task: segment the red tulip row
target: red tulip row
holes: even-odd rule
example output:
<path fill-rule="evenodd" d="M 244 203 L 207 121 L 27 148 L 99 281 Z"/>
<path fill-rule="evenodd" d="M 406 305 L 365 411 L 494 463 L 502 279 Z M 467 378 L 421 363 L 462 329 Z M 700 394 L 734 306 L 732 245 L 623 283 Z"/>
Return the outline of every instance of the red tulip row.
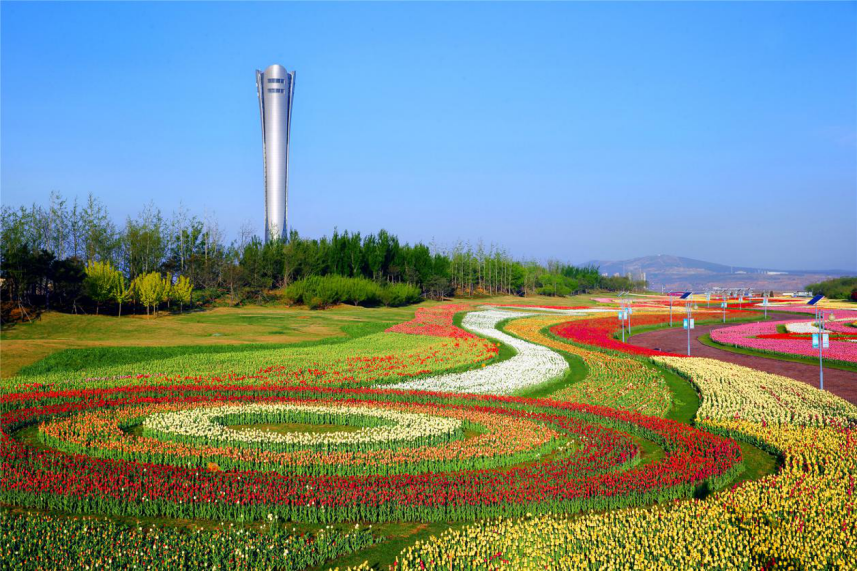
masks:
<path fill-rule="evenodd" d="M 614 334 L 621 325 L 616 316 L 572 321 L 553 326 L 550 331 L 554 334 L 577 343 L 619 351 L 624 353 L 648 356 L 681 356 L 670 353 L 636 346 L 615 339 Z M 670 321 L 669 314 L 646 314 L 632 316 L 632 326 L 636 327 L 665 324 Z M 747 315 L 739 311 L 727 311 L 727 317 L 733 318 L 743 316 Z M 723 314 L 714 311 L 713 313 L 704 314 L 706 319 L 715 319 Z M 680 321 L 684 317 L 680 311 L 672 319 Z M 694 318 L 701 321 L 704 317 L 697 313 Z"/>
<path fill-rule="evenodd" d="M 445 304 L 434 307 L 417 309 L 415 316 L 412 320 L 392 326 L 385 332 L 456 338 L 475 338 L 475 335 L 454 325 L 453 320 L 456 313 L 472 309 L 470 305 L 458 304 Z"/>
<path fill-rule="evenodd" d="M 509 307 L 521 309 L 544 309 L 567 310 L 578 310 L 591 309 L 592 306 L 571 306 L 549 305 L 536 305 L 514 304 L 490 304 L 495 307 Z"/>
<path fill-rule="evenodd" d="M 603 407 L 512 397 L 466 396 L 360 389 L 237 387 L 233 390 L 222 387 L 140 387 L 100 392 L 71 390 L 62 396 L 34 392 L 28 400 L 6 403 L 2 421 L 0 499 L 5 502 L 42 508 L 146 516 L 196 517 L 218 519 L 259 519 L 271 514 L 300 521 L 385 520 L 440 520 L 467 519 L 548 511 L 574 511 L 587 508 L 606 509 L 689 496 L 701 485 L 722 485 L 740 468 L 740 452 L 735 442 L 671 421 Z M 428 402 L 448 406 L 454 405 L 540 422 L 571 435 L 583 445 L 580 452 L 507 469 L 377 476 L 313 476 L 252 471 L 211 472 L 190 468 L 65 454 L 55 450 L 35 448 L 15 438 L 16 429 L 57 416 L 105 407 L 177 400 L 290 400 L 306 398 L 340 400 L 361 404 L 379 402 Z M 658 443 L 666 452 L 661 459 L 619 471 L 637 458 L 637 449 L 620 431 L 629 432 Z"/>

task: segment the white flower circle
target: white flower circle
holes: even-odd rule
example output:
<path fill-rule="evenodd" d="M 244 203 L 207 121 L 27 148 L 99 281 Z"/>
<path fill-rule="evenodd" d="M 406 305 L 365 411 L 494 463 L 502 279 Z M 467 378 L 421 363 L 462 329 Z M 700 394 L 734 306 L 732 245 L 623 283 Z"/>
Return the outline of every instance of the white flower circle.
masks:
<path fill-rule="evenodd" d="M 226 405 L 155 414 L 146 418 L 143 423 L 144 434 L 175 440 L 200 440 L 229 444 L 269 445 L 279 449 L 294 449 L 311 447 L 330 448 L 348 446 L 421 444 L 433 440 L 448 440 L 455 437 L 463 428 L 462 421 L 457 419 L 362 406 L 326 406 L 277 403 L 258 403 L 254 404 Z M 285 422 L 291 418 L 310 419 L 318 423 L 327 423 L 351 425 L 374 424 L 352 432 L 306 433 L 278 433 L 252 429 L 239 431 L 231 429 L 224 420 L 237 418 L 251 419 L 260 416 L 273 416 Z"/>

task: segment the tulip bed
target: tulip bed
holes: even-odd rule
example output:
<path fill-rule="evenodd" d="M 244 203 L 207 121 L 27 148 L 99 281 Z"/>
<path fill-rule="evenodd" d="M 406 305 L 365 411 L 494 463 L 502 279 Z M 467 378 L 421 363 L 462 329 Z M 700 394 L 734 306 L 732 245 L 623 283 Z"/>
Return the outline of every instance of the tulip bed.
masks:
<path fill-rule="evenodd" d="M 750 323 L 713 330 L 710 335 L 713 342 L 769 353 L 813 357 L 818 357 L 818 349 L 812 347 L 811 338 L 806 336 L 778 333 L 778 326 L 788 326 L 791 321 L 779 321 L 775 322 Z M 857 363 L 857 343 L 850 342 L 851 337 L 846 329 L 845 333 L 837 331 L 830 335 L 830 345 L 828 349 L 824 349 L 824 357 L 829 360 L 847 363 Z"/>
<path fill-rule="evenodd" d="M 153 414 L 143 421 L 143 435 L 161 439 L 192 443 L 214 444 L 224 446 L 247 446 L 277 452 L 307 449 L 328 451 L 353 448 L 417 446 L 449 441 L 463 431 L 462 421 L 441 416 L 432 416 L 366 406 L 330 406 L 300 403 L 264 403 L 257 404 L 220 405 Z M 274 432 L 258 430 L 235 431 L 229 425 L 242 424 L 280 424 L 284 423 L 322 425 L 326 424 L 365 427 L 354 431 L 314 432 Z"/>
<path fill-rule="evenodd" d="M 207 568 L 301 570 L 375 544 L 382 539 L 369 528 L 361 528 L 344 531 L 328 527 L 313 534 L 282 530 L 275 524 L 257 530 L 229 525 L 212 530 L 199 528 L 187 532 L 174 527 L 156 527 L 124 524 L 107 520 L 80 519 L 30 514 L 24 515 L 1 512 L 0 520 L 0 558 L 7 569 L 145 568 L 170 570 L 184 568 L 200 569 Z"/>
<path fill-rule="evenodd" d="M 784 464 L 781 472 L 716 493 L 706 500 L 670 503 L 651 509 L 630 509 L 570 518 L 557 514 L 485 521 L 418 543 L 402 552 L 395 564 L 396 570 L 429 569 L 526 569 L 633 568 L 648 567 L 668 569 L 730 568 L 837 569 L 853 568 L 857 537 L 857 511 L 855 507 L 855 481 L 857 477 L 857 408 L 841 399 L 790 379 L 710 359 L 659 357 L 654 360 L 681 373 L 696 385 L 703 399 L 697 422 L 707 430 L 747 440 L 782 456 Z"/>
<path fill-rule="evenodd" d="M 588 345 L 635 355 L 648 356 L 662 355 L 666 353 L 624 343 L 614 338 L 614 333 L 620 328 L 620 322 L 614 314 L 613 316 L 567 322 L 554 326 L 550 331 L 555 335 L 583 345 Z M 655 312 L 634 313 L 631 319 L 633 328 L 668 323 L 670 319 L 668 313 L 659 310 Z M 709 316 L 713 319 L 723 314 L 714 311 L 695 310 L 694 315 L 696 319 L 701 320 L 703 316 Z M 746 317 L 746 313 L 729 311 L 726 316 L 732 318 L 739 316 Z M 684 315 L 677 310 L 673 317 L 680 325 Z"/>
<path fill-rule="evenodd" d="M 0 499 L 7 503 L 44 509 L 139 516 L 189 517 L 220 520 L 263 519 L 270 514 L 287 520 L 313 522 L 358 521 L 444 521 L 551 511 L 569 512 L 592 508 L 605 509 L 692 496 L 700 486 L 720 486 L 740 470 L 740 451 L 733 441 L 674 422 L 615 409 L 547 400 L 357 389 L 221 386 L 116 388 L 107 390 L 38 392 L 3 396 L 2 437 L 3 476 L 0 482 Z M 552 439 L 573 440 L 578 446 L 558 448 L 534 461 L 495 469 L 351 476 L 297 474 L 255 470 L 222 470 L 157 463 L 118 454 L 108 457 L 64 453 L 54 448 L 37 447 L 17 437 L 22 429 L 100 410 L 181 402 L 238 404 L 319 402 L 342 403 L 334 406 L 389 407 L 412 404 L 485 413 L 544 425 Z M 663 457 L 639 463 L 639 449 L 626 433 L 654 442 L 663 449 Z"/>
<path fill-rule="evenodd" d="M 437 472 L 471 469 L 491 469 L 537 459 L 559 449 L 568 450 L 575 446 L 572 440 L 543 424 L 526 419 L 464 408 L 415 403 L 381 403 L 372 407 L 354 407 L 340 401 L 327 402 L 325 409 L 340 409 L 343 414 L 331 414 L 324 419 L 354 424 L 365 414 L 410 414 L 423 422 L 454 421 L 457 429 L 441 442 L 399 424 L 396 431 L 372 442 L 350 442 L 350 446 L 330 445 L 330 436 L 353 437 L 356 432 L 290 433 L 286 436 L 300 436 L 307 440 L 305 448 L 290 446 L 287 452 L 277 452 L 270 443 L 271 434 L 255 430 L 243 432 L 221 430 L 217 436 L 244 437 L 241 447 L 229 446 L 222 437 L 213 441 L 203 438 L 159 438 L 162 432 L 135 434 L 133 429 L 167 413 L 185 414 L 211 409 L 211 402 L 173 402 L 105 408 L 53 420 L 40 425 L 39 438 L 47 445 L 71 453 L 81 453 L 100 457 L 143 460 L 147 462 L 206 468 L 256 470 L 315 475 L 328 474 L 350 475 Z M 233 404 L 219 403 L 218 409 L 239 409 L 279 406 L 284 404 Z M 255 433 L 263 437 L 264 447 L 246 437 Z M 328 441 L 321 449 L 314 441 L 322 437 Z M 346 416 L 346 412 L 358 409 L 361 415 Z M 188 423 L 183 426 L 196 431 L 197 423 Z"/>
<path fill-rule="evenodd" d="M 857 341 L 857 323 L 851 323 L 839 321 L 826 321 L 824 327 L 826 331 L 833 332 L 830 337 L 839 337 L 845 340 Z M 785 324 L 786 332 L 802 335 L 810 335 L 819 331 L 814 321 L 799 321 L 797 322 L 789 322 Z"/>
<path fill-rule="evenodd" d="M 472 309 L 470 305 L 460 304 L 446 304 L 434 307 L 417 309 L 414 319 L 388 328 L 385 332 L 456 338 L 475 338 L 475 335 L 458 327 L 453 324 L 455 314 Z"/>
<path fill-rule="evenodd" d="M 731 363 L 705 358 L 655 357 L 653 361 L 672 369 L 692 380 L 704 397 L 697 413 L 697 419 L 703 423 L 713 420 L 735 420 L 786 425 L 824 426 L 830 424 L 839 426 L 857 424 L 857 407 L 829 392 L 819 390 L 805 383 L 783 376 L 764 372 Z"/>
<path fill-rule="evenodd" d="M 631 410 L 645 414 L 663 416 L 669 411 L 671 404 L 671 393 L 662 374 L 655 369 L 641 366 L 636 359 L 622 354 L 602 352 L 561 341 L 557 337 L 547 334 L 544 330 L 569 319 L 564 316 L 537 316 L 510 322 L 505 326 L 505 330 L 523 339 L 581 357 L 589 367 L 586 378 L 552 394 L 552 398 L 560 400 L 601 405 Z"/>
<path fill-rule="evenodd" d="M 492 310 L 486 310 L 468 313 L 462 323 L 465 328 L 504 343 L 514 349 L 517 353 L 509 359 L 486 368 L 479 368 L 459 373 L 448 374 L 420 379 L 397 384 L 397 388 L 412 390 L 435 391 L 443 391 L 459 393 L 508 394 L 527 388 L 536 386 L 564 376 L 568 371 L 568 364 L 564 358 L 549 348 L 507 335 L 496 328 L 498 324 L 505 320 L 526 317 L 533 314 L 512 311 Z"/>

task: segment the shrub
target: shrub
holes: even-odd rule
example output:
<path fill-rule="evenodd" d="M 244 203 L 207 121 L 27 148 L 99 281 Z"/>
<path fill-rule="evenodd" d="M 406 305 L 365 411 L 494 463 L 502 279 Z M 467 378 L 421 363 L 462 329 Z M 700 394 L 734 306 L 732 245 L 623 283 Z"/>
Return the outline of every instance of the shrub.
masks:
<path fill-rule="evenodd" d="M 382 290 L 381 295 L 381 299 L 384 305 L 392 307 L 406 305 L 419 302 L 421 293 L 420 289 L 412 285 L 401 283 L 389 285 Z"/>
<path fill-rule="evenodd" d="M 418 302 L 421 292 L 419 288 L 405 284 L 395 284 L 383 286 L 369 279 L 329 275 L 325 276 L 314 276 L 294 282 L 287 287 L 283 295 L 286 302 L 290 304 L 303 304 L 312 309 L 321 309 L 339 303 L 345 303 L 355 305 L 370 306 L 382 303 L 388 306 L 398 306 Z"/>
<path fill-rule="evenodd" d="M 291 304 L 303 304 L 313 309 L 322 308 L 339 303 L 347 303 L 355 305 L 375 305 L 381 300 L 381 287 L 373 281 L 363 278 L 354 278 L 332 275 L 327 276 L 314 276 L 297 281 L 287 287 L 284 294 L 285 300 Z"/>

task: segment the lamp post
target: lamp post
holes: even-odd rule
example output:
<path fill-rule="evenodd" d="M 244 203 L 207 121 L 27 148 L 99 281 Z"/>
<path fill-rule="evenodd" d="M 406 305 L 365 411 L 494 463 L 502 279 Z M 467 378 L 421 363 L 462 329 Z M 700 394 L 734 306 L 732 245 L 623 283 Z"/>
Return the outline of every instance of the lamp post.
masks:
<path fill-rule="evenodd" d="M 672 310 L 673 302 L 673 298 L 671 294 L 667 294 L 670 296 L 670 327 L 674 326 L 673 325 L 673 319 Z"/>
<path fill-rule="evenodd" d="M 722 310 L 723 308 L 723 314 L 722 321 L 725 325 L 726 312 L 727 306 L 727 298 L 725 293 L 724 292 L 723 300 L 721 304 Z"/>
<path fill-rule="evenodd" d="M 620 311 L 618 313 L 618 319 L 620 320 L 622 333 L 622 341 L 624 344 L 625 340 L 625 336 L 624 317 L 624 307 L 620 307 Z"/>
<path fill-rule="evenodd" d="M 628 335 L 630 338 L 631 334 L 631 316 L 633 312 L 633 310 L 629 302 L 629 305 L 625 310 L 627 321 L 628 331 Z"/>

